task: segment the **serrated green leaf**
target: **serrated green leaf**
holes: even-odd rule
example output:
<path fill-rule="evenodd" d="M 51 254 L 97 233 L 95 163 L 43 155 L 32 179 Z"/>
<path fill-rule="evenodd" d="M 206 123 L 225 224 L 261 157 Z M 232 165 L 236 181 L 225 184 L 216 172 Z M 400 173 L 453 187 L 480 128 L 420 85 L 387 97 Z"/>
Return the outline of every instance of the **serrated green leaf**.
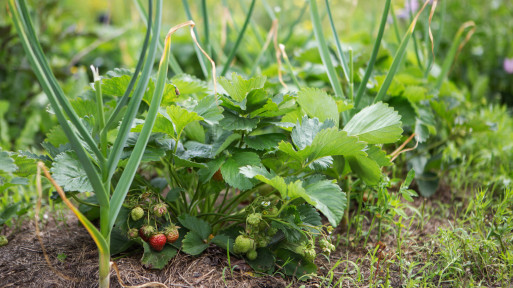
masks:
<path fill-rule="evenodd" d="M 322 122 L 323 122 L 329 119 L 333 121 L 338 128 L 339 119 L 339 115 L 338 108 L 337 104 L 333 98 L 328 95 L 325 91 L 315 88 L 302 88 L 297 95 L 297 101 L 301 108 L 306 112 L 309 117 L 314 118 L 318 118 Z"/>
<path fill-rule="evenodd" d="M 209 181 L 215 173 L 219 170 L 221 166 L 224 162 L 225 158 L 226 157 L 222 156 L 212 161 L 206 163 L 207 167 L 199 170 L 198 173 L 200 180 L 203 184 Z"/>
<path fill-rule="evenodd" d="M 387 156 L 385 151 L 383 151 L 380 147 L 372 145 L 371 144 L 365 152 L 368 154 L 368 157 L 373 160 L 381 167 L 388 166 L 392 165 L 392 162 L 391 162 L 389 157 Z"/>
<path fill-rule="evenodd" d="M 194 76 L 187 74 L 180 74 L 173 77 L 172 81 L 178 89 L 180 93 L 180 96 L 185 95 L 190 95 L 195 94 L 200 98 L 209 93 L 209 91 L 207 83 L 199 79 Z"/>
<path fill-rule="evenodd" d="M 297 207 L 297 210 L 303 223 L 308 224 L 312 226 L 318 226 L 322 225 L 322 221 L 321 217 L 317 211 L 316 209 L 309 205 L 304 204 L 306 205 L 301 205 Z"/>
<path fill-rule="evenodd" d="M 291 135 L 294 145 L 300 150 L 304 150 L 307 146 L 311 145 L 316 135 L 322 130 L 329 128 L 334 127 L 334 122 L 330 121 L 321 122 L 316 118 L 310 119 L 306 116 L 304 116 L 301 122 L 296 124 L 295 128 L 292 131 Z"/>
<path fill-rule="evenodd" d="M 125 251 L 132 246 L 138 242 L 136 242 L 131 240 L 127 238 L 126 233 L 126 232 L 121 231 L 118 227 L 114 227 L 111 232 L 110 243 L 110 251 L 111 255 L 116 255 Z"/>
<path fill-rule="evenodd" d="M 376 103 L 363 109 L 352 118 L 342 130 L 347 131 L 349 136 L 358 136 L 359 139 L 370 144 L 377 144 L 394 143 L 399 139 L 403 131 L 401 127 L 400 115 L 392 108 L 381 102 Z"/>
<path fill-rule="evenodd" d="M 208 237 L 212 232 L 210 224 L 207 222 L 194 216 L 192 216 L 188 214 L 185 214 L 178 217 L 179 222 L 183 225 L 182 226 L 197 234 L 200 238 L 204 240 L 208 239 Z"/>
<path fill-rule="evenodd" d="M 258 118 L 249 118 L 241 117 L 230 112 L 226 111 L 223 113 L 224 117 L 219 123 L 225 130 L 243 131 L 250 132 L 257 127 L 259 120 Z"/>
<path fill-rule="evenodd" d="M 189 231 L 186 235 L 182 242 L 182 251 L 188 254 L 193 255 L 198 255 L 202 253 L 209 246 L 200 235 L 193 231 Z"/>
<path fill-rule="evenodd" d="M 63 189 L 65 191 L 90 192 L 94 190 L 80 162 L 74 153 L 70 152 L 64 152 L 55 157 L 52 168 L 51 169 L 52 175 L 55 180 Z"/>
<path fill-rule="evenodd" d="M 196 112 L 191 112 L 181 107 L 173 105 L 166 108 L 167 113 L 171 120 L 174 125 L 177 135 L 180 135 L 185 127 L 192 122 L 199 121 L 203 120 L 203 117 L 199 116 Z"/>
<path fill-rule="evenodd" d="M 164 115 L 158 114 L 156 119 L 155 122 L 152 132 L 157 133 L 163 133 L 173 138 L 176 138 L 176 134 L 174 130 L 173 123 L 167 118 Z M 129 131 L 133 132 L 141 132 L 143 127 L 144 122 L 140 121 L 141 123 Z"/>
<path fill-rule="evenodd" d="M 211 241 L 211 243 L 215 244 L 220 247 L 226 250 L 229 246 L 231 252 L 233 249 L 234 239 L 233 239 L 226 235 L 222 234 L 217 234 Z"/>
<path fill-rule="evenodd" d="M 338 128 L 335 127 L 322 130 L 316 134 L 311 144 L 302 150 L 296 151 L 290 143 L 283 141 L 279 143 L 278 148 L 279 150 L 284 152 L 296 160 L 303 164 L 307 162 L 311 163 L 323 157 L 341 155 L 343 156 L 358 155 L 364 156 L 366 154 L 362 151 L 365 146 L 364 142 L 358 142 L 358 138 L 348 136 L 346 132 L 338 130 Z"/>
<path fill-rule="evenodd" d="M 223 112 L 223 108 L 217 104 L 217 100 L 215 95 L 209 95 L 200 100 L 197 105 L 192 110 L 197 113 L 200 117 L 203 117 L 203 120 L 210 125 L 218 124 L 220 120 L 224 117 L 222 113 Z"/>
<path fill-rule="evenodd" d="M 15 172 L 18 168 L 14 162 L 16 162 L 10 157 L 8 152 L 2 151 L 0 149 L 0 171 L 6 172 L 7 173 L 11 173 Z"/>
<path fill-rule="evenodd" d="M 222 152 L 234 142 L 239 140 L 241 139 L 241 135 L 236 133 L 230 134 L 226 133 L 226 134 L 221 135 L 221 137 L 217 138 L 215 142 L 214 142 L 212 146 L 214 154 L 213 156 L 217 156 L 218 154 Z"/>
<path fill-rule="evenodd" d="M 342 191 L 340 187 L 330 180 L 323 180 L 308 184 L 305 188 L 307 195 L 316 203 L 312 205 L 326 216 L 331 225 L 335 227 L 338 225 L 344 215 L 344 212 L 347 206 L 346 194 Z"/>
<path fill-rule="evenodd" d="M 119 97 L 123 96 L 131 78 L 131 72 L 130 75 L 126 74 L 120 75 L 122 74 L 112 74 L 110 75 L 115 75 L 117 76 L 113 77 L 105 79 L 105 78 L 101 80 L 102 82 L 102 93 L 106 95 L 109 95 Z"/>
<path fill-rule="evenodd" d="M 13 156 L 14 162 L 18 169 L 16 170 L 15 174 L 20 177 L 28 177 L 37 173 L 37 162 L 39 159 L 30 158 L 29 156 L 19 153 L 14 155 Z M 1 163 L 0 167 L 2 167 Z"/>
<path fill-rule="evenodd" d="M 225 163 L 221 167 L 221 172 L 226 183 L 235 188 L 242 190 L 242 191 L 250 189 L 256 184 L 255 180 L 246 178 L 241 176 L 239 169 L 242 167 L 249 165 L 256 166 L 260 166 L 260 159 L 257 153 L 250 152 L 238 152 L 231 157 L 227 159 Z"/>
<path fill-rule="evenodd" d="M 92 116 L 96 115 L 97 111 L 97 107 L 95 102 L 91 100 L 87 100 L 80 98 L 76 98 L 71 100 L 70 99 L 70 104 L 74 109 L 79 117 L 82 118 L 86 116 Z"/>
<path fill-rule="evenodd" d="M 47 132 L 45 141 L 52 144 L 54 147 L 58 147 L 69 142 L 66 135 L 64 131 L 60 125 L 59 125 L 52 127 L 48 133 Z"/>
<path fill-rule="evenodd" d="M 250 136 L 246 137 L 244 141 L 248 147 L 257 150 L 268 150 L 277 147 L 279 142 L 285 140 L 286 140 L 287 137 L 282 133 L 270 133 L 268 134 L 263 134 L 255 136 Z"/>
<path fill-rule="evenodd" d="M 378 184 L 382 174 L 379 165 L 373 160 L 367 157 L 363 156 L 348 156 L 347 159 L 352 171 L 358 175 L 367 185 L 374 185 Z"/>
<path fill-rule="evenodd" d="M 283 115 L 297 109 L 297 106 L 293 96 L 288 94 L 285 95 L 279 94 L 270 99 L 267 99 L 266 103 L 260 108 L 251 112 L 251 117 L 259 116 L 264 117 L 274 117 Z M 296 123 L 297 119 L 294 119 L 292 123 Z"/>
<path fill-rule="evenodd" d="M 218 80 L 219 83 L 224 89 L 232 99 L 238 102 L 241 102 L 246 99 L 248 93 L 255 89 L 263 88 L 266 81 L 266 77 L 261 75 L 251 78 L 247 80 L 240 76 L 235 73 L 232 73 L 231 81 L 224 77 L 220 77 Z"/>
<path fill-rule="evenodd" d="M 173 257 L 175 257 L 178 251 L 173 247 L 169 245 L 165 245 L 162 251 L 156 252 L 158 251 L 154 251 L 150 248 L 149 243 L 143 242 L 144 252 L 141 262 L 147 269 L 157 269 L 159 270 L 164 268 L 169 262 Z"/>
<path fill-rule="evenodd" d="M 249 113 L 254 111 L 262 107 L 266 103 L 269 98 L 268 94 L 264 88 L 260 88 L 258 89 L 254 89 L 247 94 L 246 103 L 246 112 Z"/>
<path fill-rule="evenodd" d="M 433 97 L 431 96 L 433 95 L 428 95 L 428 89 L 422 86 L 407 86 L 405 90 L 404 91 L 403 96 L 407 98 L 410 102 L 417 103 L 423 100 L 427 100 Z"/>
<path fill-rule="evenodd" d="M 187 125 L 184 130 L 187 138 L 193 141 L 204 143 L 206 139 L 205 131 L 203 127 L 200 123 L 201 122 L 192 122 Z"/>
<path fill-rule="evenodd" d="M 336 101 L 338 112 L 341 113 L 348 110 L 352 109 L 354 106 L 354 104 L 352 103 L 350 103 L 345 100 L 338 100 Z"/>

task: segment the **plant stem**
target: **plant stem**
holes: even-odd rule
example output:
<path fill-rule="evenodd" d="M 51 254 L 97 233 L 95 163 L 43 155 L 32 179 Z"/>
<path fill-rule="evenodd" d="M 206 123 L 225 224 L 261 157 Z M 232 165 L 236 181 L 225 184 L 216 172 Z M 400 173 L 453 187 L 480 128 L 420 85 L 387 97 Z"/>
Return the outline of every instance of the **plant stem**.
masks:
<path fill-rule="evenodd" d="M 100 288 L 109 288 L 110 280 L 110 251 L 107 251 L 103 253 L 100 253 L 99 258 L 99 282 Z"/>

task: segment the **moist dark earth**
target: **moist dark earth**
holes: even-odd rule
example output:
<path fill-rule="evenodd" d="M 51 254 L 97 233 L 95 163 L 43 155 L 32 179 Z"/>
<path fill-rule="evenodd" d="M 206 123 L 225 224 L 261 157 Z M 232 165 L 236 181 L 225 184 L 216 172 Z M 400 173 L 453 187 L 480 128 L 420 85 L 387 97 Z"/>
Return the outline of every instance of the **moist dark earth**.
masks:
<path fill-rule="evenodd" d="M 94 243 L 84 228 L 80 226 L 71 212 L 46 212 L 46 220 L 40 221 L 39 225 L 43 247 L 38 240 L 35 230 L 35 220 L 25 221 L 18 227 L 4 227 L 2 234 L 7 236 L 9 242 L 6 246 L 0 247 L 0 288 L 9 287 L 98 287 L 98 254 Z M 320 277 L 311 278 L 305 281 L 299 281 L 281 274 L 265 275 L 256 273 L 242 260 L 231 257 L 231 265 L 234 269 L 233 278 L 230 274 L 226 251 L 211 245 L 201 256 L 192 256 L 180 253 L 162 270 L 148 270 L 141 266 L 142 249 L 134 250 L 127 254 L 119 255 L 113 257 L 119 271 L 120 282 L 113 268 L 111 274 L 111 287 L 136 286 L 151 282 L 158 282 L 164 285 L 144 286 L 149 287 L 260 287 L 264 288 L 281 287 L 327 287 Z M 367 246 L 363 248 L 363 241 L 354 241 L 347 247 L 343 238 L 335 251 L 329 258 L 320 256 L 315 260 L 319 268 L 317 274 L 324 275 L 340 260 L 340 264 L 333 270 L 335 279 L 344 278 L 342 287 L 367 287 L 370 280 L 376 281 L 384 278 L 386 272 L 382 264 L 374 279 L 370 279 L 371 263 L 369 255 L 377 245 L 375 228 L 368 241 Z M 432 199 L 418 199 L 410 205 L 419 209 L 424 200 L 433 215 L 425 224 L 422 231 L 416 223 L 403 232 L 404 237 L 403 252 L 404 257 L 413 260 L 425 259 L 427 252 L 419 248 L 430 242 L 430 235 L 436 233 L 438 227 L 449 224 L 452 217 L 441 212 L 438 206 L 443 202 L 451 201 L 446 193 L 440 192 Z M 387 245 L 381 256 L 385 259 L 391 259 L 397 250 L 396 236 L 392 233 L 382 235 L 381 242 Z M 391 287 L 399 287 L 402 283 L 399 267 L 392 263 L 389 267 Z M 354 280 L 358 273 L 351 262 L 358 265 L 363 280 L 358 285 Z M 370 220 L 363 224 L 362 231 L 368 231 Z M 51 266 L 46 263 L 43 246 L 50 262 Z"/>

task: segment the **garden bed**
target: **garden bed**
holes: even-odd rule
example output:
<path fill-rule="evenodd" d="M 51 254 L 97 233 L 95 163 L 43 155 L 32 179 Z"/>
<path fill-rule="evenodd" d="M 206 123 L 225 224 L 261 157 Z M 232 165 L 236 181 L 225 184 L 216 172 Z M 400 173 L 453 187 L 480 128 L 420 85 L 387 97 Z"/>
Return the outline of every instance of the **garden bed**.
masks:
<path fill-rule="evenodd" d="M 316 262 L 319 267 L 318 276 L 305 281 L 292 280 L 290 277 L 284 278 L 278 273 L 271 275 L 256 274 L 245 262 L 232 256 L 233 279 L 230 274 L 226 251 L 214 246 L 207 249 L 205 253 L 196 257 L 180 253 L 162 270 L 145 269 L 141 264 L 142 250 L 134 250 L 114 258 L 119 270 L 120 276 L 125 285 L 139 285 L 150 282 L 159 282 L 170 287 L 298 287 L 304 285 L 311 287 L 322 287 L 323 277 L 341 259 L 346 261 L 333 270 L 336 279 L 346 276 L 355 280 L 343 280 L 344 287 L 358 287 L 362 284 L 371 282 L 371 254 L 377 242 L 377 232 L 375 228 L 369 238 L 367 246 L 363 248 L 363 241 L 353 241 L 351 246 L 346 246 L 343 238 L 335 252 L 330 255 L 329 261 L 324 257 L 319 257 Z M 4 263 L 0 269 L 0 287 L 98 287 L 98 253 L 95 245 L 85 229 L 81 227 L 73 214 L 67 210 L 49 213 L 41 227 L 41 234 L 47 254 L 54 268 L 66 277 L 58 276 L 47 264 L 40 244 L 34 231 L 35 221 L 26 221 L 19 227 L 3 231 L 8 235 L 9 245 L 0 248 L 0 262 Z M 404 232 L 403 254 L 408 259 L 417 260 L 425 258 L 427 251 L 422 249 L 423 243 L 429 242 L 431 235 L 435 234 L 438 228 L 448 224 L 451 212 L 444 204 L 450 203 L 450 191 L 440 191 L 431 199 L 417 199 L 411 205 L 419 210 L 425 200 L 425 210 L 430 212 L 429 219 L 424 225 L 422 230 L 415 223 L 409 230 Z M 384 255 L 389 260 L 397 251 L 397 240 L 393 233 L 385 234 L 380 241 L 386 245 Z M 389 271 L 390 284 L 393 288 L 401 285 L 400 266 L 392 264 Z M 111 278 L 111 287 L 121 287 L 113 270 Z M 380 272 L 373 281 L 379 281 L 385 272 L 381 265 Z M 365 221 L 362 230 L 367 231 L 371 221 Z M 347 262 L 357 263 L 360 275 L 355 268 Z M 362 277 L 362 283 L 356 285 L 357 277 Z"/>

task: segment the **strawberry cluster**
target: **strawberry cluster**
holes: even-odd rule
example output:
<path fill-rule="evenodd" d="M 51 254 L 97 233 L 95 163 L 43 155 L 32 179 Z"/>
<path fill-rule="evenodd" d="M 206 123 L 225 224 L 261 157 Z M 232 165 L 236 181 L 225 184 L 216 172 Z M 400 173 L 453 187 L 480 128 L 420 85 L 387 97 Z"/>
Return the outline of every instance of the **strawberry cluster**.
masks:
<path fill-rule="evenodd" d="M 179 237 L 179 227 L 175 225 L 171 222 L 167 204 L 160 202 L 159 197 L 153 197 L 148 194 L 143 194 L 138 197 L 133 199 L 131 207 L 133 207 L 130 212 L 130 219 L 133 220 L 128 222 L 136 227 L 129 228 L 127 235 L 129 239 L 135 240 L 139 238 L 148 243 L 153 250 L 158 251 L 162 251 L 166 243 L 174 243 Z"/>
<path fill-rule="evenodd" d="M 258 200 L 254 205 L 251 205 L 248 211 L 252 210 L 254 212 L 246 214 L 246 228 L 244 233 L 238 236 L 235 240 L 234 246 L 233 248 L 235 253 L 240 254 L 245 254 L 249 260 L 255 260 L 258 256 L 256 249 L 259 248 L 267 247 L 271 241 L 272 237 L 277 233 L 277 229 L 270 224 L 271 218 L 278 215 L 278 209 L 268 201 L 262 201 Z"/>

